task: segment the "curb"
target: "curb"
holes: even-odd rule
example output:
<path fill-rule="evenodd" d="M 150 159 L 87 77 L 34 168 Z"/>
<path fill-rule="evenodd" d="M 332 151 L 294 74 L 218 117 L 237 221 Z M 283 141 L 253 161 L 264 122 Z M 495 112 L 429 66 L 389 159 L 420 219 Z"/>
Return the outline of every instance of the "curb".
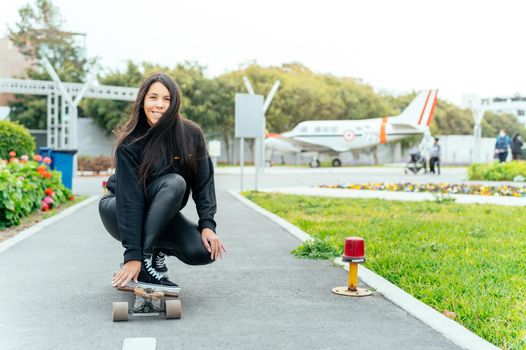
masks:
<path fill-rule="evenodd" d="M 494 350 L 499 348 L 475 334 L 456 322 L 446 317 L 434 309 L 415 298 L 411 295 L 372 271 L 360 265 L 359 268 L 360 272 L 359 276 L 362 281 L 380 293 L 386 298 L 445 337 L 452 342 L 464 349 L 475 350 L 489 349 Z M 302 242 L 313 239 L 307 233 L 283 219 L 261 207 L 244 197 L 237 190 L 230 190 L 229 193 L 250 208 L 273 221 L 286 230 Z M 333 261 L 348 271 L 348 265 L 343 263 L 339 257 Z"/>
<path fill-rule="evenodd" d="M 20 232 L 14 236 L 0 243 L 0 254 L 22 241 L 30 237 L 37 232 L 46 227 L 56 222 L 73 213 L 79 209 L 87 205 L 100 198 L 100 195 L 93 195 L 83 201 L 72 206 L 66 209 L 58 214 L 51 217 L 43 220 L 27 229 Z"/>

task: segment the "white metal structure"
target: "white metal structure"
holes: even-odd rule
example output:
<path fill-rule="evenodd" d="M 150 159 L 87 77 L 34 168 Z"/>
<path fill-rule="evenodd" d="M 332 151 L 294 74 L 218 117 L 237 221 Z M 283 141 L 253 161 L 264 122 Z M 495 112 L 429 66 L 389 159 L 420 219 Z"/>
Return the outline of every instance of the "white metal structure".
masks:
<path fill-rule="evenodd" d="M 114 86 L 95 86 L 90 84 L 74 83 L 63 83 L 55 76 L 53 81 L 28 80 L 14 79 L 0 79 L 0 93 L 27 94 L 47 96 L 47 132 L 48 138 L 47 146 L 56 149 L 75 149 L 77 136 L 76 125 L 76 119 L 77 117 L 76 108 L 82 97 L 91 98 L 127 101 L 134 101 L 138 92 L 137 88 Z M 46 67 L 49 71 L 50 66 Z M 56 75 L 50 72 L 52 76 Z M 59 110 L 59 102 L 61 106 Z"/>
<path fill-rule="evenodd" d="M 489 99 L 481 99 L 474 95 L 464 95 L 464 102 L 472 112 L 473 116 L 474 128 L 473 151 L 472 158 L 474 162 L 480 162 L 484 158 L 481 153 L 481 143 L 482 135 L 481 122 L 483 118 L 485 113 L 489 106 Z"/>

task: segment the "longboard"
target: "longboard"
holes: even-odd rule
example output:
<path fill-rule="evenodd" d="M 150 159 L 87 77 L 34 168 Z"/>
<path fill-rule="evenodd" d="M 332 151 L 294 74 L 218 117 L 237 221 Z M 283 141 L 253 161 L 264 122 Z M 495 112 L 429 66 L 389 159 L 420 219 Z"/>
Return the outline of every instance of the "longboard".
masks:
<path fill-rule="evenodd" d="M 181 303 L 178 292 L 159 291 L 148 288 L 133 287 L 129 286 L 117 287 L 118 291 L 131 292 L 134 294 L 134 304 L 131 309 L 128 302 L 112 302 L 112 319 L 114 322 L 121 321 L 128 321 L 130 316 L 159 316 L 163 313 L 166 319 L 180 319 L 182 314 Z"/>

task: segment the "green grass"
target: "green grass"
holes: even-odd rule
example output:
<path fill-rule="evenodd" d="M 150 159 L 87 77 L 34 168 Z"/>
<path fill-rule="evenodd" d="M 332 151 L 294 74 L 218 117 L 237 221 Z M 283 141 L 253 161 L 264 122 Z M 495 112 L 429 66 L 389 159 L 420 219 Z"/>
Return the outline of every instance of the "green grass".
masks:
<path fill-rule="evenodd" d="M 487 205 L 456 204 L 449 201 L 408 202 L 388 201 L 376 199 L 341 199 L 247 192 L 246 197 L 268 210 L 282 217 L 319 240 L 328 243 L 342 252 L 344 239 L 348 236 L 359 236 L 365 238 L 367 267 L 442 313 L 447 310 L 457 313 L 455 320 L 483 338 L 504 349 L 526 349 L 526 238 L 526 217 L 524 208 Z"/>

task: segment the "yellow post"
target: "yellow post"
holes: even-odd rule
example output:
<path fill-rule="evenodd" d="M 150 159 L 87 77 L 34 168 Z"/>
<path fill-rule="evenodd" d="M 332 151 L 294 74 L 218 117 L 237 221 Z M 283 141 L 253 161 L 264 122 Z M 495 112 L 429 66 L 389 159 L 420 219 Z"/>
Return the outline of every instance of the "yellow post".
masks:
<path fill-rule="evenodd" d="M 348 286 L 348 290 L 351 291 L 357 291 L 358 283 L 358 264 L 356 263 L 352 263 L 352 261 L 349 265 Z"/>

